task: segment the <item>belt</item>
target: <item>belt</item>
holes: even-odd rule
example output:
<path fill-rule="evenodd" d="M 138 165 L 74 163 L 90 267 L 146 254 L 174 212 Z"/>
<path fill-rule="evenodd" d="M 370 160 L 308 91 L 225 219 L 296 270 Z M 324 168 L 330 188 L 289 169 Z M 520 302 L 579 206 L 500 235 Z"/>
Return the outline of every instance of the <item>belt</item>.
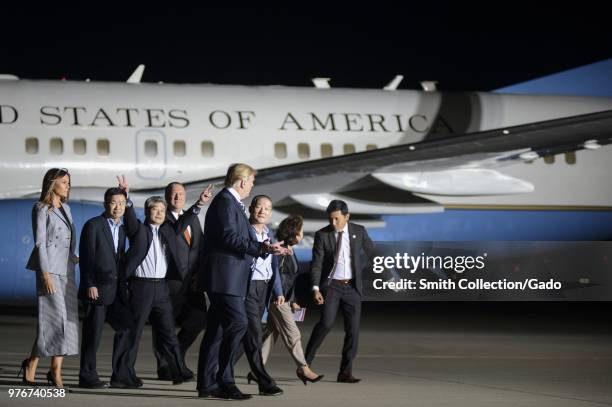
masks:
<path fill-rule="evenodd" d="M 269 284 L 270 279 L 255 279 L 251 281 L 258 282 L 263 282 L 267 284 L 268 282 Z"/>
<path fill-rule="evenodd" d="M 152 278 L 138 277 L 135 276 L 131 277 L 131 279 L 136 281 L 155 282 L 159 282 L 166 281 L 165 278 Z"/>
<path fill-rule="evenodd" d="M 352 280 L 353 279 L 332 279 L 332 283 L 333 282 L 340 284 L 350 284 Z"/>

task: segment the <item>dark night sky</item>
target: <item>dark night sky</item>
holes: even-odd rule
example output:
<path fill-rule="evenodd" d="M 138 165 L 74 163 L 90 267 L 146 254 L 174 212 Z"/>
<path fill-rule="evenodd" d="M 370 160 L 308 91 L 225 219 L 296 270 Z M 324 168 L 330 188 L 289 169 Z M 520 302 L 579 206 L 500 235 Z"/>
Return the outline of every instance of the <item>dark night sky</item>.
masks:
<path fill-rule="evenodd" d="M 95 6 L 63 7 L 56 2 L 48 6 L 3 5 L 0 28 L 1 44 L 0 73 L 11 73 L 23 78 L 61 78 L 124 81 L 140 62 L 146 64 L 144 82 L 205 82 L 235 84 L 273 84 L 311 86 L 310 77 L 329 76 L 334 87 L 383 87 L 396 73 L 406 76 L 400 88 L 417 88 L 419 80 L 438 80 L 440 90 L 489 90 L 598 61 L 612 57 L 612 27 L 602 7 L 579 1 L 565 7 L 558 3 L 524 2 L 492 2 L 466 6 L 464 2 L 433 2 L 422 5 L 370 1 L 336 6 L 301 2 L 289 7 L 210 8 L 186 6 L 113 6 L 99 1 Z"/>

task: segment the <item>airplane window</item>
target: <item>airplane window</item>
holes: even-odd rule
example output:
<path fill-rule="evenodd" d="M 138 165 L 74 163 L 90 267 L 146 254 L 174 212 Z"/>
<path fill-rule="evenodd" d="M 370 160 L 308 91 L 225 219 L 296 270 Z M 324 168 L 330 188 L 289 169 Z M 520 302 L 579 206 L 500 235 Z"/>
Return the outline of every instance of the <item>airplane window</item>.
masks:
<path fill-rule="evenodd" d="M 214 156 L 214 144 L 210 141 L 203 141 L 201 144 L 201 153 L 203 157 L 210 157 Z"/>
<path fill-rule="evenodd" d="M 277 158 L 283 159 L 287 157 L 287 148 L 286 143 L 282 143 L 280 142 L 274 144 L 274 150 L 276 159 Z"/>
<path fill-rule="evenodd" d="M 344 144 L 343 149 L 344 154 L 350 154 L 355 153 L 355 145 L 353 144 Z"/>
<path fill-rule="evenodd" d="M 547 164 L 553 164 L 555 161 L 555 156 L 553 155 L 545 155 L 544 158 L 544 162 Z"/>
<path fill-rule="evenodd" d="M 572 165 L 576 164 L 576 156 L 575 152 L 571 151 L 573 152 L 566 152 L 565 155 L 565 162 L 570 165 Z"/>
<path fill-rule="evenodd" d="M 310 157 L 310 149 L 308 144 L 306 143 L 298 143 L 298 157 L 302 159 L 306 159 Z"/>
<path fill-rule="evenodd" d="M 63 154 L 63 140 L 60 138 L 52 138 L 50 141 L 50 153 L 53 155 L 59 155 Z"/>
<path fill-rule="evenodd" d="M 377 145 L 375 144 L 367 144 L 366 146 L 366 150 L 368 151 L 377 149 Z"/>
<path fill-rule="evenodd" d="M 158 152 L 158 148 L 157 141 L 153 140 L 146 140 L 144 145 L 145 155 L 148 157 L 153 157 L 157 156 Z"/>
<path fill-rule="evenodd" d="M 39 146 L 38 139 L 36 138 L 27 138 L 25 141 L 26 153 L 29 154 L 33 154 L 31 155 L 37 154 L 39 150 Z"/>
<path fill-rule="evenodd" d="M 331 157 L 333 154 L 333 148 L 331 144 L 327 143 L 323 143 L 322 145 L 321 143 L 321 157 Z"/>
<path fill-rule="evenodd" d="M 110 153 L 110 144 L 108 139 L 98 139 L 97 142 L 97 150 L 98 154 L 104 156 L 108 156 Z"/>
<path fill-rule="evenodd" d="M 173 146 L 174 154 L 174 155 L 178 157 L 182 157 L 186 155 L 186 145 L 185 141 L 184 141 L 179 140 L 175 141 Z"/>
<path fill-rule="evenodd" d="M 74 139 L 73 143 L 73 147 L 74 153 L 80 155 L 84 155 L 86 152 L 86 140 L 84 139 Z"/>

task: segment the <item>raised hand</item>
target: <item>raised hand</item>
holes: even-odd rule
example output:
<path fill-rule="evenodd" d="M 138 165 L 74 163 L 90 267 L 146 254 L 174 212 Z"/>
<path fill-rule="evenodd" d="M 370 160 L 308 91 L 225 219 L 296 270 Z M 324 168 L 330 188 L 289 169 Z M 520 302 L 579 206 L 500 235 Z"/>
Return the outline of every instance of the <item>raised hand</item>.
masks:
<path fill-rule="evenodd" d="M 200 195 L 199 199 L 199 203 L 204 204 L 206 204 L 212 198 L 213 194 L 213 184 L 209 184 L 202 192 Z"/>
<path fill-rule="evenodd" d="M 118 188 L 119 188 L 125 191 L 127 195 L 129 192 L 129 186 L 126 178 L 125 175 L 121 174 L 123 175 L 117 175 L 118 184 Z"/>

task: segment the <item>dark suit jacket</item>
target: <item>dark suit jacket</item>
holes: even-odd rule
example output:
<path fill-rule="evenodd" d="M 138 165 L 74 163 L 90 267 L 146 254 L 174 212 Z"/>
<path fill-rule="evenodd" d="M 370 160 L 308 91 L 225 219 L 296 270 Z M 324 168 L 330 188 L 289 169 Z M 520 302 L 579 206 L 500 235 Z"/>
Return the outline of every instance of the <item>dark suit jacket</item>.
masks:
<path fill-rule="evenodd" d="M 282 291 L 286 301 L 295 301 L 295 283 L 297 275 L 299 272 L 299 263 L 294 252 L 293 255 L 281 257 L 279 259 L 279 274 L 282 285 Z"/>
<path fill-rule="evenodd" d="M 102 214 L 87 221 L 82 230 L 80 240 L 80 284 L 78 296 L 82 300 L 98 304 L 111 305 L 115 299 L 118 281 L 125 279 L 124 271 L 125 249 L 125 231 L 122 225 L 119 230 L 118 248 L 116 254 L 110 227 L 106 215 Z M 91 300 L 86 293 L 89 287 L 97 287 L 100 298 L 98 301 Z"/>
<path fill-rule="evenodd" d="M 313 258 L 311 264 L 311 279 L 312 285 L 317 285 L 323 293 L 329 285 L 328 277 L 331 272 L 334 265 L 336 246 L 335 230 L 329 225 L 316 232 L 313 247 Z M 350 242 L 351 262 L 351 266 L 353 278 L 353 283 L 357 291 L 362 295 L 362 273 L 363 265 L 359 255 L 362 249 L 371 260 L 374 255 L 374 245 L 363 226 L 349 222 L 348 226 L 348 230 Z"/>
<path fill-rule="evenodd" d="M 125 230 L 130 242 L 130 246 L 126 254 L 126 274 L 127 278 L 134 276 L 134 273 L 137 268 L 145 259 L 153 240 L 153 234 L 151 228 L 148 224 L 140 222 L 137 218 L 131 203 L 128 203 L 124 216 Z M 186 262 L 180 260 L 180 255 L 177 249 L 178 234 L 183 230 L 183 225 L 182 220 L 186 220 L 191 217 L 182 215 L 174 226 L 168 222 L 164 222 L 159 228 L 160 237 L 165 248 L 165 252 L 168 266 L 166 275 L 166 279 L 181 281 L 186 272 Z"/>
<path fill-rule="evenodd" d="M 245 297 L 251 276 L 251 267 L 254 257 L 259 255 L 261 246 L 245 214 L 237 201 L 227 188 L 223 188 L 213 199 L 208 209 L 205 220 L 204 243 L 203 247 L 204 263 L 198 277 L 199 287 L 211 293 Z"/>
<path fill-rule="evenodd" d="M 197 204 L 181 214 L 177 220 L 169 209 L 166 213 L 166 222 L 170 224 L 176 231 L 176 250 L 178 259 L 183 263 L 181 270 L 186 273 L 181 276 L 181 280 L 189 282 L 193 274 L 197 272 L 199 265 L 201 253 L 201 247 L 203 240 L 203 236 L 202 227 L 197 215 L 199 208 Z M 188 244 L 183 233 L 189 225 L 191 228 L 191 245 Z"/>

